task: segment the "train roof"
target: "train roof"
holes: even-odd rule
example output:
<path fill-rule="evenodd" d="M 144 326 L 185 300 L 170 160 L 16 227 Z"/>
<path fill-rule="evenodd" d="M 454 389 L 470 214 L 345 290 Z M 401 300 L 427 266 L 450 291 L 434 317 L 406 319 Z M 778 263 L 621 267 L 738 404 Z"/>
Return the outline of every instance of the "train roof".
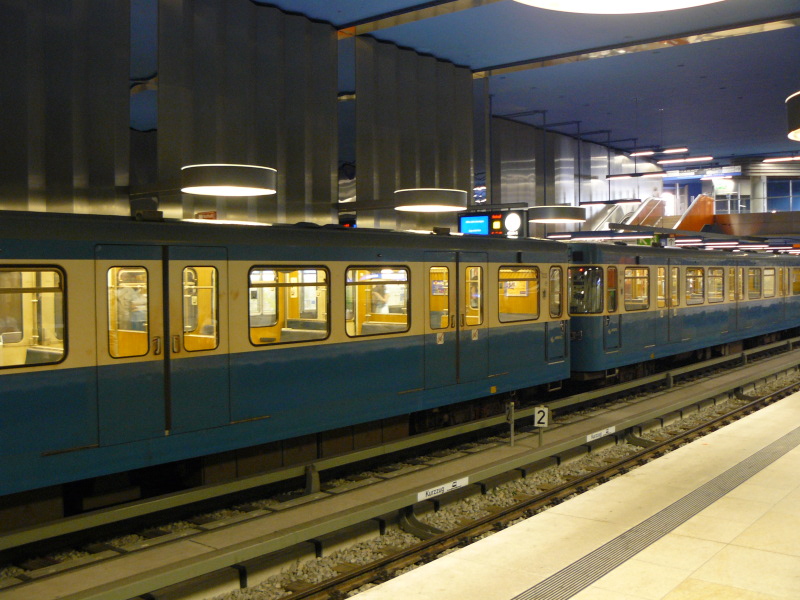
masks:
<path fill-rule="evenodd" d="M 766 262 L 783 262 L 797 264 L 800 260 L 794 256 L 765 252 L 736 252 L 721 250 L 702 250 L 684 247 L 669 247 L 634 245 L 623 245 L 587 242 L 570 242 L 570 261 L 580 263 L 663 264 L 668 260 L 680 264 L 707 264 L 735 262 L 739 264 L 762 264 Z"/>
<path fill-rule="evenodd" d="M 395 249 L 425 251 L 478 251 L 510 254 L 501 260 L 512 260 L 512 253 L 520 254 L 513 262 L 533 262 L 539 256 L 551 261 L 567 262 L 568 246 L 558 241 L 530 239 L 512 240 L 470 235 L 434 234 L 426 235 L 388 230 L 348 228 L 336 225 L 319 225 L 307 223 L 265 226 L 175 220 L 138 220 L 124 216 L 8 211 L 0 211 L 0 252 L 10 241 L 77 242 L 94 245 L 105 244 L 190 245 L 240 247 L 250 247 L 267 245 L 312 248 L 359 248 L 369 250 Z"/>

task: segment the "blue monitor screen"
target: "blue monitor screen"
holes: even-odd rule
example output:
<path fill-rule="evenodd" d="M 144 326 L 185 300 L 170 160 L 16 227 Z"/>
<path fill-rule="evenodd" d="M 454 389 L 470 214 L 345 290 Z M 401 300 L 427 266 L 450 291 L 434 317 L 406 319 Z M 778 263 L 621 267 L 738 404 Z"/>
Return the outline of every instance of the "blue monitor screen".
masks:
<path fill-rule="evenodd" d="M 488 235 L 489 233 L 489 215 L 468 215 L 460 217 L 460 232 L 465 234 Z"/>

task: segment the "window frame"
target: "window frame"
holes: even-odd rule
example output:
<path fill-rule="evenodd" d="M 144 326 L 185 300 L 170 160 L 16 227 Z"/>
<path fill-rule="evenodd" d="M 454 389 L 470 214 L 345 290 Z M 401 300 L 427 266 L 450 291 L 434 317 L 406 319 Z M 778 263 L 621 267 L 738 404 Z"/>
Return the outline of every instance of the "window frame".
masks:
<path fill-rule="evenodd" d="M 541 268 L 537 265 L 531 265 L 513 264 L 511 265 L 500 265 L 497 272 L 498 292 L 498 300 L 497 313 L 499 323 L 505 323 L 533 322 L 541 319 L 541 283 L 542 279 Z M 523 281 L 527 283 L 531 282 L 535 282 L 535 294 L 531 295 L 530 285 L 526 286 L 525 295 L 530 298 L 535 298 L 535 313 L 526 312 L 522 313 L 500 312 L 499 295 L 508 288 L 503 284 L 510 282 L 517 282 Z M 511 273 L 518 273 L 521 271 L 528 271 L 535 275 L 534 277 L 521 277 L 501 278 L 504 271 Z M 536 315 L 532 317 L 512 318 L 508 318 L 508 315 L 530 315 L 532 314 Z"/>
<path fill-rule="evenodd" d="M 606 303 L 606 298 L 607 288 L 606 281 L 607 275 L 605 267 L 601 265 L 570 265 L 567 270 L 567 311 L 569 316 L 590 315 L 603 314 Z M 595 310 L 573 311 L 573 273 L 577 270 L 583 270 L 587 271 L 587 277 L 589 271 L 600 274 L 599 293 L 599 305 Z M 593 285 L 592 289 L 593 291 L 597 288 Z"/>
<path fill-rule="evenodd" d="M 327 266 L 316 264 L 295 265 L 282 263 L 278 264 L 270 264 L 258 263 L 250 265 L 247 272 L 248 332 L 248 338 L 252 346 L 259 348 L 298 344 L 317 343 L 327 339 L 331 336 L 332 318 L 330 310 L 331 298 L 331 272 Z M 278 326 L 281 322 L 280 298 L 278 296 L 278 289 L 298 288 L 298 302 L 300 296 L 299 289 L 305 287 L 320 287 L 324 285 L 326 291 L 325 316 L 325 323 L 324 336 L 309 339 L 278 341 L 254 341 L 253 330 L 261 328 Z M 251 293 L 252 289 L 269 289 L 275 292 L 275 313 L 274 322 L 270 324 L 253 326 L 251 318 L 250 307 Z M 306 283 L 301 281 L 293 282 L 278 282 L 278 271 L 297 272 L 310 271 L 308 270 L 321 271 L 325 274 L 325 283 L 316 282 Z M 263 282 L 253 285 L 251 276 L 254 271 L 273 271 L 276 275 L 276 282 Z"/>
<path fill-rule="evenodd" d="M 61 321 L 60 337 L 54 323 L 53 338 L 61 343 L 61 353 L 57 360 L 42 362 L 27 362 L 27 349 L 33 345 L 25 345 L 25 362 L 9 364 L 0 363 L 0 370 L 17 369 L 50 366 L 62 363 L 67 359 L 69 351 L 67 270 L 62 266 L 55 264 L 5 264 L 0 267 L 0 272 L 20 273 L 20 282 L 19 287 L 0 288 L 0 294 L 16 294 L 20 296 L 20 312 L 17 324 L 22 337 L 19 342 L 10 342 L 9 345 L 24 344 L 25 324 L 25 311 L 21 297 L 24 294 L 37 294 L 50 293 L 54 295 L 61 295 L 60 313 Z M 58 286 L 43 286 L 25 287 L 22 276 L 23 272 L 43 273 L 48 272 L 58 274 L 59 280 Z M 16 333 L 16 329 L 2 333 Z M 53 318 L 59 317 L 54 311 Z M 41 306 L 41 302 L 37 301 L 37 307 Z M 54 345 L 48 347 L 55 349 Z"/>
<path fill-rule="evenodd" d="M 686 266 L 684 273 L 684 299 L 686 306 L 695 306 L 704 304 L 706 295 L 705 286 L 705 268 L 694 266 Z M 699 284 L 699 292 L 696 290 Z"/>
<path fill-rule="evenodd" d="M 395 335 L 408 333 L 411 329 L 412 315 L 412 303 L 411 299 L 412 289 L 412 268 L 407 264 L 373 265 L 353 264 L 346 266 L 344 270 L 345 310 L 345 333 L 348 338 L 355 339 L 387 335 Z M 372 333 L 350 333 L 346 324 L 350 321 L 346 314 L 352 300 L 348 299 L 349 290 L 362 286 L 374 286 L 376 280 L 356 281 L 348 281 L 348 276 L 351 271 L 367 270 L 380 272 L 387 269 L 406 272 L 406 279 L 401 281 L 387 279 L 383 285 L 406 285 L 405 302 L 406 313 L 401 313 L 406 315 L 405 328 L 394 331 L 379 331 Z"/>
<path fill-rule="evenodd" d="M 650 288 L 651 280 L 651 275 L 649 266 L 625 266 L 623 273 L 623 297 L 624 307 L 626 312 L 636 312 L 650 309 L 651 298 L 650 300 L 651 292 Z M 636 282 L 643 279 L 646 282 L 644 286 L 646 293 L 646 301 L 643 306 L 633 305 L 629 293 L 628 281 Z M 628 275 L 633 271 L 641 271 L 645 274 Z"/>
<path fill-rule="evenodd" d="M 706 295 L 708 303 L 720 303 L 725 301 L 725 271 L 724 267 L 709 267 L 707 270 L 707 286 Z M 714 291 L 714 286 L 712 286 L 712 281 L 719 281 L 719 292 Z"/>

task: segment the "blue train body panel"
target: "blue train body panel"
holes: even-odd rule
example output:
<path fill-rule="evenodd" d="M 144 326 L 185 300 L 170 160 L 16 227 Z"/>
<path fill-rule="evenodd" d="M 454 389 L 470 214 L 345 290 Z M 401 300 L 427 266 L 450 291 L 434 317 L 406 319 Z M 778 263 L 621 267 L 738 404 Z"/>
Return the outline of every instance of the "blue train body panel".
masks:
<path fill-rule="evenodd" d="M 542 266 L 535 294 L 549 288 L 548 269 L 573 265 L 672 267 L 800 267 L 800 260 L 787 257 L 735 257 L 720 253 L 679 252 L 637 247 L 575 245 L 529 240 L 505 240 L 289 227 L 257 228 L 202 225 L 173 222 L 140 223 L 128 219 L 80 215 L 3 213 L 0 223 L 0 271 L 26 268 L 32 275 L 49 269 L 64 276 L 65 321 L 48 324 L 53 331 L 22 332 L 30 355 L 23 361 L 13 349 L 22 343 L 11 326 L 2 331 L 12 364 L 0 362 L 0 495 L 260 445 L 565 380 L 572 371 L 602 371 L 800 325 L 800 293 L 740 302 L 725 302 L 660 309 L 655 306 L 655 285 L 648 310 L 577 314 L 550 317 L 552 295 L 538 296 L 539 318 L 511 323 L 502 322 L 498 304 L 504 296 L 498 269 L 510 265 Z M 328 287 L 340 296 L 329 303 L 328 331 L 324 341 L 252 346 L 248 337 L 250 281 L 234 281 L 236 292 L 215 299 L 221 344 L 207 352 L 188 352 L 180 340 L 194 328 L 192 312 L 199 296 L 186 293 L 186 265 L 214 270 L 221 282 L 244 270 L 300 264 L 338 275 Z M 357 338 L 345 326 L 345 287 L 342 264 L 408 268 L 411 293 L 408 331 Z M 151 279 L 150 320 L 146 333 L 134 328 L 125 335 L 145 340 L 138 354 L 110 358 L 105 330 L 116 317 L 102 295 L 113 268 L 137 269 L 139 264 Z M 469 296 L 464 267 L 480 269 L 486 300 L 479 319 L 457 321 L 462 295 Z M 430 266 L 447 267 L 453 302 L 433 309 L 434 278 L 424 271 Z M 50 337 L 60 346 L 54 354 L 35 342 Z M 435 284 L 438 295 L 446 287 L 439 278 Z"/>

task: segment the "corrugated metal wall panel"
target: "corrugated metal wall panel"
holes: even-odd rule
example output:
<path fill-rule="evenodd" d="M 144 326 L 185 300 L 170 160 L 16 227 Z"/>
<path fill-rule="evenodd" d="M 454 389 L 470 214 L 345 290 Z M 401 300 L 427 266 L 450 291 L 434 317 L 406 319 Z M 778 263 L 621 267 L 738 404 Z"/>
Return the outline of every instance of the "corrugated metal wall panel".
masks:
<path fill-rule="evenodd" d="M 470 70 L 369 38 L 356 38 L 356 190 L 359 203 L 393 203 L 395 190 L 408 187 L 445 187 L 465 190 L 472 196 L 472 82 Z M 404 214 L 388 209 L 359 213 L 359 222 L 371 226 L 393 228 L 429 228 L 433 226 L 456 226 L 453 214 Z"/>
<path fill-rule="evenodd" d="M 181 166 L 194 163 L 223 162 L 257 164 L 278 169 L 278 195 L 245 199 L 206 198 L 175 193 L 161 196 L 161 208 L 169 216 L 191 216 L 196 210 L 216 210 L 220 218 L 255 218 L 262 221 L 290 222 L 311 220 L 321 223 L 335 222 L 337 146 L 337 71 L 336 32 L 331 26 L 239 0 L 161 0 L 159 12 L 159 111 L 158 156 L 159 188 L 178 189 Z"/>
<path fill-rule="evenodd" d="M 2 75 L 5 83 L 0 123 L 3 133 L 0 161 L 4 166 L 0 179 L 0 208 L 65 212 L 126 212 L 129 163 L 129 109 L 130 9 L 128 1 L 80 0 L 66 2 L 6 0 L 0 3 L 0 37 L 3 41 Z"/>

